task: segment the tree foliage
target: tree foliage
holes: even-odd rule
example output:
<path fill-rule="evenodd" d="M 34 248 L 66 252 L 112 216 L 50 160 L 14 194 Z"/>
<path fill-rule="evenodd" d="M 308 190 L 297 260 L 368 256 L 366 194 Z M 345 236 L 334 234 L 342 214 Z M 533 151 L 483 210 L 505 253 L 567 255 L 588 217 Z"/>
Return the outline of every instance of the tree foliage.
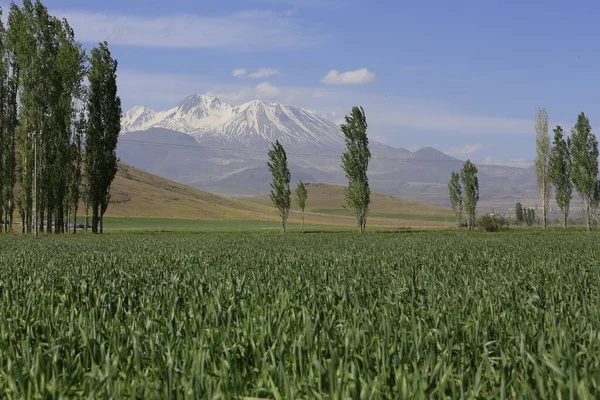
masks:
<path fill-rule="evenodd" d="M 537 222 L 538 218 L 536 214 L 535 208 L 526 208 L 528 209 L 524 209 L 524 220 L 527 226 L 530 227 L 534 225 Z"/>
<path fill-rule="evenodd" d="M 457 229 L 460 229 L 462 217 L 463 205 L 463 196 L 459 173 L 455 172 L 452 172 L 450 181 L 448 185 L 450 198 L 451 206 L 453 210 L 456 215 L 456 221 Z"/>
<path fill-rule="evenodd" d="M 463 186 L 463 203 L 465 211 L 467 215 L 467 225 L 469 229 L 473 229 L 475 225 L 476 209 L 479 198 L 479 183 L 477 175 L 478 170 L 474 164 L 468 159 L 463 166 L 460 174 Z"/>
<path fill-rule="evenodd" d="M 71 224 L 75 227 L 79 203 L 82 195 L 96 211 L 95 226 L 107 208 L 110 197 L 109 188 L 117 169 L 116 145 L 120 129 L 121 107 L 117 94 L 116 75 L 117 62 L 112 59 L 106 43 L 93 50 L 89 59 L 67 20 L 55 18 L 40 1 L 23 0 L 22 7 L 12 3 L 7 19 L 0 18 L 0 220 L 10 222 L 2 225 L 5 231 L 11 229 L 15 208 L 20 216 L 23 233 L 40 231 L 63 233 L 70 231 Z M 90 87 L 84 85 L 86 76 Z M 8 22 L 6 30 L 2 21 Z"/>
<path fill-rule="evenodd" d="M 548 115 L 545 108 L 537 109 L 535 126 L 536 134 L 536 158 L 535 162 L 537 182 L 542 202 L 542 216 L 544 230 L 547 226 L 547 218 L 551 193 L 550 167 L 551 151 L 551 143 L 548 131 Z"/>
<path fill-rule="evenodd" d="M 291 194 L 290 185 L 291 175 L 289 170 L 286 152 L 280 142 L 276 141 L 269 150 L 268 155 L 269 160 L 267 164 L 272 176 L 270 197 L 278 212 L 281 222 L 282 233 L 286 233 L 286 225 L 291 204 Z"/>
<path fill-rule="evenodd" d="M 573 185 L 583 200 L 584 206 L 584 216 L 586 221 L 587 229 L 591 230 L 595 229 L 597 222 L 597 216 L 598 204 L 600 200 L 600 188 L 598 182 L 598 159 L 599 153 L 598 146 L 598 142 L 592 130 L 589 120 L 583 112 L 578 117 L 576 125 L 572 130 L 570 144 L 571 174 Z"/>
<path fill-rule="evenodd" d="M 555 198 L 557 203 L 561 210 L 564 228 L 566 228 L 569 214 L 570 204 L 572 197 L 573 186 L 571 178 L 570 139 L 565 139 L 563 130 L 561 126 L 557 126 L 554 130 L 554 140 L 551 154 L 549 175 L 551 181 L 555 188 Z"/>
<path fill-rule="evenodd" d="M 305 210 L 307 198 L 307 189 L 305 184 L 301 181 L 299 181 L 297 186 L 296 193 L 296 200 L 301 212 L 302 225 L 301 229 L 303 234 L 304 232 L 305 214 Z"/>
<path fill-rule="evenodd" d="M 517 225 L 521 225 L 524 221 L 524 212 L 523 207 L 521 203 L 516 203 L 515 210 L 516 215 L 515 216 L 516 221 Z"/>
<path fill-rule="evenodd" d="M 90 67 L 88 73 L 89 89 L 87 107 L 88 119 L 86 132 L 86 172 L 88 196 L 92 212 L 92 233 L 102 232 L 102 220 L 110 201 L 110 187 L 118 168 L 118 160 L 116 154 L 116 150 L 120 129 L 120 119 L 122 114 L 121 101 L 117 94 L 117 61 L 113 59 L 106 42 L 91 51 Z"/>
<path fill-rule="evenodd" d="M 346 150 L 342 157 L 342 167 L 348 180 L 348 186 L 345 191 L 346 206 L 356 218 L 360 234 L 365 231 L 370 202 L 370 196 L 371 192 L 367 175 L 369 162 L 371 156 L 367 134 L 368 125 L 364 111 L 362 107 L 353 107 L 351 114 L 345 117 L 345 123 L 341 125 L 341 130 L 344 135 Z"/>

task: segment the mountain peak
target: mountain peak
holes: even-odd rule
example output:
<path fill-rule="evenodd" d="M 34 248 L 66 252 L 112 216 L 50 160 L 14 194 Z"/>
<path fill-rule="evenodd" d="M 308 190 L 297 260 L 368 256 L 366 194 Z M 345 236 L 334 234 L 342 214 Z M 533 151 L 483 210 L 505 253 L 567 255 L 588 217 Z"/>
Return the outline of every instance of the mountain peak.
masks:
<path fill-rule="evenodd" d="M 178 104 L 178 107 L 188 111 L 193 108 L 198 107 L 211 108 L 220 106 L 222 103 L 217 97 L 210 95 L 195 94 L 187 97 Z"/>
<path fill-rule="evenodd" d="M 412 158 L 426 160 L 430 161 L 447 160 L 458 160 L 432 147 L 425 147 L 420 149 L 413 153 Z"/>
<path fill-rule="evenodd" d="M 286 105 L 255 100 L 236 106 L 232 106 L 211 95 L 196 94 L 187 97 L 174 107 L 157 113 L 150 113 L 151 118 L 146 118 L 142 124 L 136 122 L 137 111 L 131 109 L 122 120 L 122 132 L 145 130 L 152 128 L 162 128 L 189 134 L 198 140 L 209 139 L 224 142 L 230 145 L 232 141 L 248 146 L 261 147 L 264 142 L 270 143 L 276 139 L 293 146 L 304 146 L 309 145 L 339 148 L 343 145 L 343 139 L 338 126 L 329 120 L 312 112 Z"/>

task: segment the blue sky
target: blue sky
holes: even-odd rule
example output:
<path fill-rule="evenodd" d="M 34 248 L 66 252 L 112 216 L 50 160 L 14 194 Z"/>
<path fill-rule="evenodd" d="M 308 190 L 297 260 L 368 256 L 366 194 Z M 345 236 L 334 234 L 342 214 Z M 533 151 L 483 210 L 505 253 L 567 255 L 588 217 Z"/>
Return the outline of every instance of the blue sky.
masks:
<path fill-rule="evenodd" d="M 338 121 L 355 105 L 363 105 L 370 123 L 370 137 L 394 146 L 413 149 L 432 145 L 458 158 L 521 165 L 529 164 L 535 155 L 533 119 L 537 107 L 547 107 L 552 124 L 561 123 L 568 131 L 582 110 L 600 124 L 599 74 L 600 56 L 600 2 L 540 0 L 371 1 L 339 0 L 85 0 L 48 0 L 44 2 L 54 14 L 67 17 L 85 46 L 107 39 L 120 66 L 120 93 L 125 108 L 141 103 L 157 110 L 169 107 L 191 93 L 212 93 L 233 105 L 256 98 L 308 108 Z"/>

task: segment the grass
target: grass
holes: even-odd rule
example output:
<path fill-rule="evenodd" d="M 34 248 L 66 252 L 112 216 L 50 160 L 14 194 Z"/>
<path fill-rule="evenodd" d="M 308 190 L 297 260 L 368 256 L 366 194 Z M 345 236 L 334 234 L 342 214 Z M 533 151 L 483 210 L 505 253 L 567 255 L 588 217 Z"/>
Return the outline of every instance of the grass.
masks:
<path fill-rule="evenodd" d="M 431 215 L 412 214 L 402 213 L 394 213 L 374 212 L 370 212 L 369 216 L 373 218 L 399 219 L 404 220 L 429 221 L 442 222 L 449 221 L 451 224 L 454 220 L 453 216 Z M 311 211 L 316 213 L 337 215 L 352 216 L 352 215 L 348 210 L 342 209 L 317 209 Z"/>
<path fill-rule="evenodd" d="M 181 219 L 159 218 L 129 218 L 105 217 L 105 229 L 107 232 L 114 231 L 128 231 L 132 230 L 153 231 L 240 231 L 263 230 L 272 230 L 279 231 L 282 225 L 277 221 L 245 220 L 203 220 Z M 330 230 L 349 229 L 351 228 L 338 227 L 330 225 L 306 224 L 306 230 Z M 294 231 L 299 231 L 301 227 L 298 222 L 288 224 L 288 229 Z"/>
<path fill-rule="evenodd" d="M 189 232 L 62 236 L 54 235 L 40 237 L 0 236 L 0 379 L 0 398 L 239 398 L 445 398 L 599 398 L 600 392 L 600 300 L 599 235 L 576 231 L 533 231 L 524 229 L 500 234 L 442 231 L 392 231 L 359 235 L 351 231 L 282 235 L 276 232 Z"/>

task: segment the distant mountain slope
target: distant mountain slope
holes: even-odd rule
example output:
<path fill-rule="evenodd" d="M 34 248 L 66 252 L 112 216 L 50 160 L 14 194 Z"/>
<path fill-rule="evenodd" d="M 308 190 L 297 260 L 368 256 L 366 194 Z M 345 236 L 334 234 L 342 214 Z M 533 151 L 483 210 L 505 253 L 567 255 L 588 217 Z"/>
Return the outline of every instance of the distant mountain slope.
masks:
<path fill-rule="evenodd" d="M 120 162 L 119 169 L 111 188 L 111 203 L 107 211 L 106 217 L 138 217 L 161 218 L 205 219 L 273 219 L 273 209 L 263 206 L 223 197 L 187 186 L 156 176 L 124 164 Z"/>

